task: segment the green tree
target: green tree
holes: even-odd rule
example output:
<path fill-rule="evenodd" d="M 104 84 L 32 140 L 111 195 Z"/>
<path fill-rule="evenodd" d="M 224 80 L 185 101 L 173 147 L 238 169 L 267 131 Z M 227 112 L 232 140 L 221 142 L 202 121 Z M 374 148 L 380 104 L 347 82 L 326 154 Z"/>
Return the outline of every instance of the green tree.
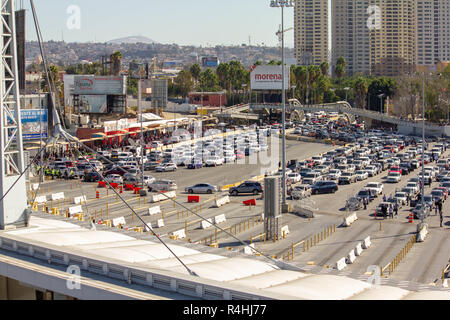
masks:
<path fill-rule="evenodd" d="M 192 75 L 193 78 L 196 84 L 197 84 L 200 78 L 200 76 L 202 72 L 201 68 L 199 64 L 195 64 L 191 66 L 189 70 Z"/>
<path fill-rule="evenodd" d="M 194 86 L 191 73 L 188 71 L 184 70 L 180 71 L 180 72 L 175 80 L 175 83 L 178 88 L 178 91 L 180 95 L 184 98 L 186 98 L 192 90 Z"/>
<path fill-rule="evenodd" d="M 366 109 L 366 105 L 367 97 L 369 86 L 366 79 L 361 77 L 360 77 L 358 78 L 357 78 L 353 86 L 355 95 L 355 106 L 358 108 L 362 109 Z"/>
<path fill-rule="evenodd" d="M 336 63 L 335 72 L 336 75 L 339 80 L 339 84 L 343 83 L 342 82 L 343 77 L 345 76 L 345 72 L 347 64 L 345 58 L 341 57 L 339 57 Z"/>
<path fill-rule="evenodd" d="M 324 77 L 328 77 L 329 75 L 329 71 L 330 67 L 328 62 L 323 62 L 320 66 L 320 67 L 322 74 Z"/>
<path fill-rule="evenodd" d="M 220 90 L 219 81 L 219 79 L 216 73 L 215 73 L 210 69 L 206 70 L 200 74 L 199 85 L 199 90 L 205 92 L 216 92 Z"/>

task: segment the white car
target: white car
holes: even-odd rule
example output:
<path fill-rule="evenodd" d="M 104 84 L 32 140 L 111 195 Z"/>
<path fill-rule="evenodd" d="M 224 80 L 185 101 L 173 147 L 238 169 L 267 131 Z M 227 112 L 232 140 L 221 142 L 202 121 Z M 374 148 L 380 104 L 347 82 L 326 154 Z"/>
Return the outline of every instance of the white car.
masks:
<path fill-rule="evenodd" d="M 366 172 L 362 170 L 357 170 L 355 174 L 356 174 L 358 181 L 363 181 L 368 179 L 369 178 L 369 174 Z"/>
<path fill-rule="evenodd" d="M 420 190 L 419 189 L 419 185 L 417 183 L 413 182 L 409 182 L 406 186 L 406 188 L 410 188 L 414 190 L 417 194 Z"/>
<path fill-rule="evenodd" d="M 225 153 L 224 155 L 224 159 L 226 163 L 234 163 L 236 160 L 236 155 L 233 153 Z"/>
<path fill-rule="evenodd" d="M 368 189 L 375 190 L 379 196 L 380 195 L 383 194 L 384 189 L 384 185 L 381 183 L 376 182 L 372 182 L 365 186 L 365 189 Z"/>
<path fill-rule="evenodd" d="M 397 172 L 393 172 L 389 174 L 387 178 L 387 182 L 392 183 L 399 183 L 401 180 L 401 174 Z"/>
<path fill-rule="evenodd" d="M 172 163 L 165 163 L 167 164 L 163 164 L 155 168 L 156 172 L 173 172 L 177 170 L 178 169 L 176 164 Z"/>
<path fill-rule="evenodd" d="M 205 165 L 211 167 L 209 166 L 214 166 L 214 167 L 223 165 L 225 163 L 225 159 L 217 156 L 213 156 L 208 158 L 205 160 Z"/>
<path fill-rule="evenodd" d="M 394 199 L 398 199 L 396 200 L 401 201 L 402 204 L 405 205 L 407 204 L 407 194 L 404 192 L 397 192 L 394 197 Z"/>
<path fill-rule="evenodd" d="M 329 171 L 328 175 L 331 179 L 336 180 L 337 180 L 341 177 L 342 173 L 340 170 L 336 169 L 333 169 Z"/>
<path fill-rule="evenodd" d="M 302 179 L 301 175 L 297 173 L 292 173 L 287 176 L 287 182 L 293 184 L 299 183 Z"/>
<path fill-rule="evenodd" d="M 105 181 L 109 183 L 112 183 L 123 184 L 123 179 L 120 175 L 114 174 L 112 174 L 105 177 Z"/>
<path fill-rule="evenodd" d="M 376 167 L 374 166 L 369 166 L 365 168 L 364 171 L 368 173 L 369 177 L 375 177 L 373 176 L 377 175 L 377 171 L 378 171 Z"/>

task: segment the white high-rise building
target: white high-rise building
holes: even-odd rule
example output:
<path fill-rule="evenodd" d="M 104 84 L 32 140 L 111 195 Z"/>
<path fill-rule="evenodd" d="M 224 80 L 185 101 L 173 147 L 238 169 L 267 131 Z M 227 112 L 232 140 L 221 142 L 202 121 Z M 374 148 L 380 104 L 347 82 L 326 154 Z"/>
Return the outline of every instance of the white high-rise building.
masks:
<path fill-rule="evenodd" d="M 298 65 L 319 65 L 323 62 L 329 62 L 329 39 L 328 16 L 328 0 L 296 0 L 294 24 L 295 34 L 295 53 Z"/>
<path fill-rule="evenodd" d="M 450 0 L 417 0 L 417 65 L 432 68 L 440 61 L 450 61 Z"/>

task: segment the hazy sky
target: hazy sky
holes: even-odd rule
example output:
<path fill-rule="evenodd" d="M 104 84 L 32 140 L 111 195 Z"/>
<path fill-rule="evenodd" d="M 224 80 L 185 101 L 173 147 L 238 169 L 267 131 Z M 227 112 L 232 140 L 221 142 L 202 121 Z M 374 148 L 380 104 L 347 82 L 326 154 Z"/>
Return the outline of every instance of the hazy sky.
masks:
<path fill-rule="evenodd" d="M 43 34 L 44 40 L 59 40 L 63 38 L 67 42 L 104 42 L 114 39 L 128 36 L 139 35 L 148 37 L 160 43 L 176 43 L 182 45 L 224 45 L 248 43 L 250 35 L 252 45 L 263 43 L 272 46 L 278 45 L 278 39 L 275 34 L 281 23 L 281 8 L 271 8 L 269 0 L 132 0 L 125 1 L 109 0 L 35 0 L 35 4 Z M 71 15 L 66 12 L 71 5 L 76 5 L 80 8 L 81 30 L 70 30 L 67 26 L 67 21 Z M 27 36 L 29 40 L 36 40 L 34 27 L 30 9 L 27 13 Z M 286 8 L 285 13 L 285 28 L 293 27 L 293 8 Z M 294 43 L 294 31 L 289 31 L 286 35 L 286 46 L 293 47 Z M 24 0 L 26 10 L 30 8 L 29 1 Z M 17 0 L 17 8 L 21 1 Z"/>

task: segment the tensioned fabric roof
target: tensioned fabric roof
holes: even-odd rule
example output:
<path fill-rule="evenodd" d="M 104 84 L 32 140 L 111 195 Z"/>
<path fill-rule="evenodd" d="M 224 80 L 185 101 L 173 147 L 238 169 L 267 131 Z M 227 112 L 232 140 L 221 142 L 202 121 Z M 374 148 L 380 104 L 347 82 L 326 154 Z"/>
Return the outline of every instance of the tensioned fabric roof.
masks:
<path fill-rule="evenodd" d="M 436 291 L 414 292 L 391 286 L 381 286 L 375 287 L 368 283 L 343 276 L 310 274 L 301 272 L 282 270 L 274 264 L 267 262 L 242 256 L 229 257 L 203 252 L 185 247 L 181 245 L 169 245 L 185 264 L 201 278 L 222 282 L 242 288 L 257 289 L 263 292 L 279 294 L 297 299 L 324 300 L 341 300 L 350 299 L 363 300 L 367 299 L 388 300 L 410 299 L 417 300 L 427 299 L 450 300 L 450 291 Z M 158 242 L 139 240 L 123 234 L 109 231 L 92 231 L 64 221 L 31 217 L 31 228 L 5 232 L 22 241 L 38 242 L 59 247 L 65 250 L 81 253 L 87 257 L 92 256 L 110 258 L 141 269 L 154 269 L 167 270 L 184 275 L 189 274 L 163 245 Z"/>

